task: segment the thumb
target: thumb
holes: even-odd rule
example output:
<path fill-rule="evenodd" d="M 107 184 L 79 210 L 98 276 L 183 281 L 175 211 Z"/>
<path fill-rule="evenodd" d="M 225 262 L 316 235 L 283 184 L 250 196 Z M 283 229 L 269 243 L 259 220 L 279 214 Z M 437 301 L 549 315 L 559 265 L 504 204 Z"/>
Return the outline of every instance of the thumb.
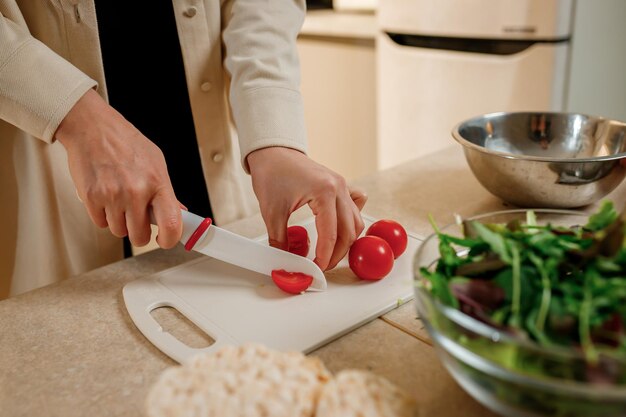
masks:
<path fill-rule="evenodd" d="M 349 187 L 349 193 L 351 198 L 359 210 L 360 211 L 362 210 L 366 202 L 368 197 L 364 191 L 358 188 L 354 187 Z"/>
<path fill-rule="evenodd" d="M 166 249 L 172 248 L 181 238 L 183 227 L 179 203 L 172 191 L 160 192 L 156 194 L 151 203 L 152 208 L 155 220 L 158 227 L 157 242 L 160 247 Z"/>
<path fill-rule="evenodd" d="M 270 246 L 284 250 L 288 250 L 287 227 L 289 215 L 288 213 L 282 213 L 279 215 L 263 216 L 264 222 L 265 222 L 268 234 L 268 241 Z"/>

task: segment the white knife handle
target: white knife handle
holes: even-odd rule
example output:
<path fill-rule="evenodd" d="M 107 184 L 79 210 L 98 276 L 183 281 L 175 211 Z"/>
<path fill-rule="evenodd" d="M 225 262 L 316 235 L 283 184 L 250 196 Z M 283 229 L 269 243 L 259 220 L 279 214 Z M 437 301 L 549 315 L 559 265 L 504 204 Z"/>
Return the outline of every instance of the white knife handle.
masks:
<path fill-rule="evenodd" d="M 197 241 L 199 241 L 206 232 L 208 228 L 212 223 L 212 218 L 204 218 L 188 211 L 180 209 L 183 223 L 183 230 L 180 242 L 184 244 L 187 251 L 191 250 Z M 149 215 L 151 224 L 157 225 L 157 223 L 152 210 L 150 210 Z"/>

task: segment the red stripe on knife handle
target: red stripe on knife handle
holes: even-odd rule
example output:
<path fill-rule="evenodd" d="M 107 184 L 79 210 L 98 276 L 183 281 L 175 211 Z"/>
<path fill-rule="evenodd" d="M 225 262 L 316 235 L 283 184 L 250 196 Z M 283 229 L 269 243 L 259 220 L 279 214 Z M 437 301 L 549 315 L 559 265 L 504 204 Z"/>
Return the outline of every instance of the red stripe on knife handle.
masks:
<path fill-rule="evenodd" d="M 187 241 L 184 246 L 185 250 L 191 251 L 205 231 L 209 228 L 212 223 L 212 219 L 207 216 L 200 224 L 192 234 Z"/>

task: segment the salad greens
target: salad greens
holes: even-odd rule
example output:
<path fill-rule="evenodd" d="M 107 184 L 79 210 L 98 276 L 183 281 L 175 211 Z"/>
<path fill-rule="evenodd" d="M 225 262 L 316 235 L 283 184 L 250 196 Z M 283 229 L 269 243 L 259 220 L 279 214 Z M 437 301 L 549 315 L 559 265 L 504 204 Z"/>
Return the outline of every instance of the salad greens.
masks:
<path fill-rule="evenodd" d="M 432 220 L 433 226 L 438 236 L 440 257 L 434 268 L 422 268 L 421 273 L 427 280 L 427 287 L 436 299 L 492 326 L 532 340 L 543 346 L 562 346 L 580 348 L 589 363 L 596 363 L 601 352 L 626 357 L 626 264 L 625 215 L 619 215 L 610 201 L 605 201 L 597 212 L 589 217 L 587 224 L 569 227 L 538 224 L 534 213 L 528 210 L 525 222 L 515 220 L 505 224 L 484 224 L 474 221 L 463 221 L 463 238 L 441 233 Z"/>

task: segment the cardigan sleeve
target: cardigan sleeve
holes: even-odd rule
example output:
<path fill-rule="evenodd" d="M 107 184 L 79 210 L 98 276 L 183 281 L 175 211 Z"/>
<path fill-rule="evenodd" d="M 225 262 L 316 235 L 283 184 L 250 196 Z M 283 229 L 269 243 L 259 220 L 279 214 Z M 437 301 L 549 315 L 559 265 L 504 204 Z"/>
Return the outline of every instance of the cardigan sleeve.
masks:
<path fill-rule="evenodd" d="M 306 136 L 302 98 L 299 90 L 300 74 L 296 40 L 304 19 L 306 8 L 304 0 L 224 0 L 222 4 L 222 34 L 225 51 L 225 67 L 231 77 L 230 99 L 233 116 L 237 127 L 243 167 L 248 172 L 246 161 L 247 155 L 257 149 L 274 146 L 286 147 L 306 152 Z"/>
<path fill-rule="evenodd" d="M 58 126 L 77 101 L 91 88 L 97 86 L 96 82 L 35 38 L 23 27 L 0 14 L 0 119 L 5 121 L 48 143 L 52 142 Z"/>

